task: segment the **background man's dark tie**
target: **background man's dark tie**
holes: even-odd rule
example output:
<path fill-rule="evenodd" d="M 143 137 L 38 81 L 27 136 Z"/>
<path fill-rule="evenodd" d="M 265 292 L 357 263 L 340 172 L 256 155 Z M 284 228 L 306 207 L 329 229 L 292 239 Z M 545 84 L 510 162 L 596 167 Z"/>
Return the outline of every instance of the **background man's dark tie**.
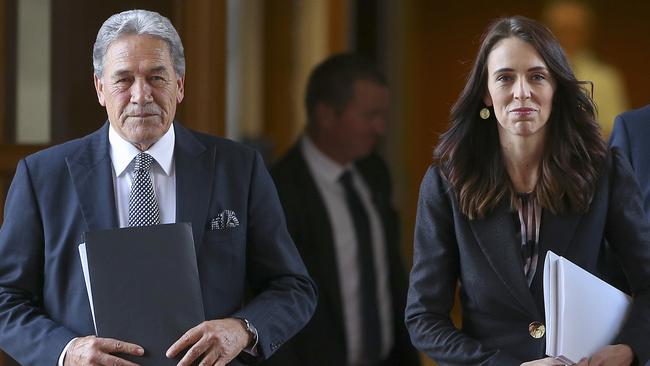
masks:
<path fill-rule="evenodd" d="M 364 364 L 371 364 L 379 362 L 381 346 L 381 330 L 378 309 L 374 259 L 369 218 L 358 193 L 353 185 L 351 172 L 348 170 L 343 173 L 339 179 L 344 188 L 346 201 L 352 218 L 358 244 L 358 249 L 357 253 L 360 278 L 361 321 L 362 343 L 362 352 Z"/>

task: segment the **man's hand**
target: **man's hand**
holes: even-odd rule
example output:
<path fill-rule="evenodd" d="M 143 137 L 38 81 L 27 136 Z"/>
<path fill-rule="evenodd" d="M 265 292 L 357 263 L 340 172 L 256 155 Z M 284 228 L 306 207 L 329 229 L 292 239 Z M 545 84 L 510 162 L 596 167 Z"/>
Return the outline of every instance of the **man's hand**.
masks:
<path fill-rule="evenodd" d="M 235 358 L 251 341 L 251 336 L 246 330 L 241 320 L 232 318 L 206 321 L 189 330 L 167 350 L 166 355 L 170 358 L 175 357 L 179 352 L 192 346 L 178 364 L 178 366 L 188 366 L 201 357 L 203 358 L 198 366 L 224 366 Z"/>
<path fill-rule="evenodd" d="M 545 358 L 531 361 L 527 362 L 521 364 L 521 366 L 564 366 L 564 363 L 552 357 L 547 357 Z"/>
<path fill-rule="evenodd" d="M 631 365 L 634 359 L 634 354 L 632 350 L 628 345 L 622 344 L 615 345 L 604 346 L 603 348 L 590 358 L 581 360 L 576 366 L 627 366 Z"/>
<path fill-rule="evenodd" d="M 144 349 L 138 345 L 108 338 L 99 338 L 95 336 L 87 336 L 73 340 L 67 350 L 65 355 L 64 366 L 85 366 L 89 365 L 93 366 L 97 365 L 114 366 L 138 366 L 138 365 L 113 355 L 113 353 L 121 353 L 142 356 L 144 353 Z"/>

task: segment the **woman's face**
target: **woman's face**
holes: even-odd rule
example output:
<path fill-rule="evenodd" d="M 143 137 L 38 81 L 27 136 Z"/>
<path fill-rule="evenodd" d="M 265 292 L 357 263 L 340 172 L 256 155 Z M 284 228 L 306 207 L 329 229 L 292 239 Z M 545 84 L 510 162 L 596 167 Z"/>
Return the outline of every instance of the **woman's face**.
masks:
<path fill-rule="evenodd" d="M 488 78 L 488 92 L 485 97 L 484 101 L 487 106 L 493 106 L 495 116 L 499 125 L 500 134 L 504 132 L 512 135 L 523 136 L 530 136 L 544 130 L 551 113 L 553 96 L 556 88 L 556 84 L 546 64 L 532 45 L 516 37 L 509 37 L 498 42 L 488 56 L 487 64 Z"/>

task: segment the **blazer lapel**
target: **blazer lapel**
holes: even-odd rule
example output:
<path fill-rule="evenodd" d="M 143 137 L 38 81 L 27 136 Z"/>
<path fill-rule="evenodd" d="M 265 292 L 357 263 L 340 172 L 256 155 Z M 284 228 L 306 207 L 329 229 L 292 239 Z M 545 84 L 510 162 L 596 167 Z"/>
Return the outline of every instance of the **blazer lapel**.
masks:
<path fill-rule="evenodd" d="M 296 173 L 294 176 L 297 181 L 296 187 L 299 187 L 299 199 L 304 202 L 302 216 L 307 223 L 301 226 L 309 228 L 304 240 L 305 249 L 309 248 L 316 251 L 317 265 L 320 279 L 318 283 L 320 295 L 320 301 L 330 303 L 325 307 L 332 310 L 334 318 L 338 320 L 332 326 L 336 328 L 341 337 L 346 337 L 343 329 L 338 328 L 337 324 L 343 324 L 343 313 L 337 261 L 332 230 L 327 210 L 307 165 L 297 143 L 289 154 L 289 158 L 293 161 Z M 311 267 L 309 272 L 314 272 L 315 268 Z"/>
<path fill-rule="evenodd" d="M 470 220 L 470 225 L 480 247 L 491 266 L 516 300 L 525 310 L 537 312 L 537 307 L 529 288 L 523 272 L 522 261 L 520 254 L 520 243 L 517 242 L 515 234 L 517 230 L 513 217 L 506 200 L 501 200 L 498 206 L 485 219 Z"/>
<path fill-rule="evenodd" d="M 112 168 L 109 150 L 108 135 L 108 121 L 103 127 L 86 138 L 87 143 L 80 148 L 76 153 L 66 157 L 66 161 L 71 179 L 78 197 L 82 214 L 86 222 L 88 230 L 110 229 L 118 227 L 113 183 Z"/>
<path fill-rule="evenodd" d="M 174 125 L 176 138 L 174 158 L 176 167 L 176 222 L 191 222 L 195 246 L 197 253 L 202 241 L 208 215 L 209 204 L 211 200 L 215 163 L 215 149 L 209 150 L 187 129 L 175 122 Z"/>
<path fill-rule="evenodd" d="M 548 210 L 544 210 L 542 214 L 542 221 L 540 229 L 540 239 L 539 257 L 537 270 L 543 270 L 544 260 L 548 250 L 552 251 L 556 254 L 562 256 L 565 254 L 570 242 L 574 236 L 581 216 L 575 214 L 559 215 L 555 215 Z"/>

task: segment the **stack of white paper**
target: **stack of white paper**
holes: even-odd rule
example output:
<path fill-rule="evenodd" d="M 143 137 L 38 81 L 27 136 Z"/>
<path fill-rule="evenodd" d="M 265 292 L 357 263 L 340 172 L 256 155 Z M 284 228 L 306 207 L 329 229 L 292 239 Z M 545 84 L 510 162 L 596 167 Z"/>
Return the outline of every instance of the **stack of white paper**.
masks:
<path fill-rule="evenodd" d="M 90 274 L 88 268 L 88 263 L 86 247 L 86 243 L 81 243 L 78 247 L 85 282 L 93 320 L 94 325 L 95 333 L 97 333 L 97 329 L 94 311 L 94 305 L 92 295 L 91 283 L 90 278 Z"/>
<path fill-rule="evenodd" d="M 590 357 L 601 348 L 611 343 L 619 333 L 629 311 L 632 299 L 627 295 L 566 259 L 548 251 L 544 266 L 544 299 L 546 323 L 546 354 L 555 357 L 568 364 L 576 363 L 584 357 Z"/>

